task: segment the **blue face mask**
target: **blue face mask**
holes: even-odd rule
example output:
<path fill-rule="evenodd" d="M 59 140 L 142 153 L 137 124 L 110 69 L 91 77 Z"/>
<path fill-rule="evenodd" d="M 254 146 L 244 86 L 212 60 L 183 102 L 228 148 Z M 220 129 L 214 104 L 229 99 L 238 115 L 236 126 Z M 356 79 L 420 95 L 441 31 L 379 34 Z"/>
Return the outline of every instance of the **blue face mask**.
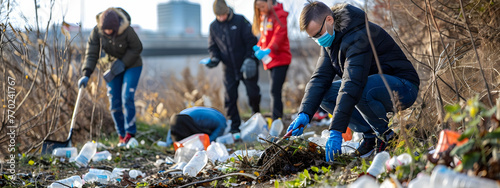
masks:
<path fill-rule="evenodd" d="M 330 35 L 327 30 L 323 35 L 318 38 L 314 38 L 314 41 L 319 45 L 323 47 L 329 47 L 331 46 L 333 41 L 335 37 L 335 31 L 333 31 L 333 35 Z"/>

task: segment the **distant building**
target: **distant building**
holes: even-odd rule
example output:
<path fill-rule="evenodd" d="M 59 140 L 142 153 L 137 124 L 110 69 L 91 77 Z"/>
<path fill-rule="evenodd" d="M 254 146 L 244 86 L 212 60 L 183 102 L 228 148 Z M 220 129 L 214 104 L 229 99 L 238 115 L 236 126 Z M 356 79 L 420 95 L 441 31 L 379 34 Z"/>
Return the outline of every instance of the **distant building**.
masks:
<path fill-rule="evenodd" d="M 201 36 L 201 10 L 199 4 L 193 3 L 183 0 L 171 0 L 170 2 L 158 4 L 157 8 L 158 16 L 158 28 L 160 33 L 167 36 L 172 37 L 196 37 Z"/>

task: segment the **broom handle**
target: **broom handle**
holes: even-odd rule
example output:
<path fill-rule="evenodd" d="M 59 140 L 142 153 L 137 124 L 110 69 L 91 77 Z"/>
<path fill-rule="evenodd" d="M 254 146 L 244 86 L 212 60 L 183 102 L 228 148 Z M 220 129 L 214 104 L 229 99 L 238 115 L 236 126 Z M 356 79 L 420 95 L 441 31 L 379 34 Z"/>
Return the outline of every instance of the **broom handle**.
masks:
<path fill-rule="evenodd" d="M 69 134 L 67 139 L 69 140 L 72 134 L 73 129 L 75 122 L 80 102 L 83 89 L 85 88 L 81 87 L 80 86 L 78 93 L 78 95 L 75 106 L 74 111 L 72 116 L 70 130 L 70 134 Z"/>

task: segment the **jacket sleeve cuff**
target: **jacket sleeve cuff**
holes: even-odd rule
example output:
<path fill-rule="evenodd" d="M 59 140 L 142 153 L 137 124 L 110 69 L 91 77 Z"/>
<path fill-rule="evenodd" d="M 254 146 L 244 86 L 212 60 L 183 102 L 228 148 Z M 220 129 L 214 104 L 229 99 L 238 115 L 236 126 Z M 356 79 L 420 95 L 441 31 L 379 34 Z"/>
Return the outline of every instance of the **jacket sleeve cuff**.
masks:
<path fill-rule="evenodd" d="M 83 69 L 82 74 L 85 76 L 90 77 L 93 71 L 89 69 Z"/>

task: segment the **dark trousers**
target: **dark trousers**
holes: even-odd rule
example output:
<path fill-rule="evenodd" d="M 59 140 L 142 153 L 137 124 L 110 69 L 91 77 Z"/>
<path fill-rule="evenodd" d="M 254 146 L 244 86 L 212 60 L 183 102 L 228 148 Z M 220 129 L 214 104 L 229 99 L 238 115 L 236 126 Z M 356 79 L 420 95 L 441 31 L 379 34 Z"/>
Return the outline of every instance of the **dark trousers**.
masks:
<path fill-rule="evenodd" d="M 287 65 L 285 66 L 281 66 L 270 69 L 269 68 L 270 80 L 271 103 L 272 113 L 272 119 L 274 120 L 280 118 L 282 118 L 283 114 L 283 113 L 282 90 L 284 82 L 286 78 L 286 76 L 287 70 L 289 66 Z"/>
<path fill-rule="evenodd" d="M 258 74 L 254 77 L 250 79 L 243 79 L 240 72 L 237 76 L 234 70 L 228 68 L 224 72 L 224 85 L 226 90 L 225 95 L 225 107 L 228 119 L 232 121 L 230 132 L 233 133 L 240 132 L 239 127 L 241 123 L 241 119 L 239 113 L 237 105 L 238 93 L 238 87 L 241 80 L 244 83 L 249 101 L 249 104 L 251 108 L 253 113 L 260 112 L 259 104 L 261 99 L 260 88 L 257 83 L 258 81 Z"/>

